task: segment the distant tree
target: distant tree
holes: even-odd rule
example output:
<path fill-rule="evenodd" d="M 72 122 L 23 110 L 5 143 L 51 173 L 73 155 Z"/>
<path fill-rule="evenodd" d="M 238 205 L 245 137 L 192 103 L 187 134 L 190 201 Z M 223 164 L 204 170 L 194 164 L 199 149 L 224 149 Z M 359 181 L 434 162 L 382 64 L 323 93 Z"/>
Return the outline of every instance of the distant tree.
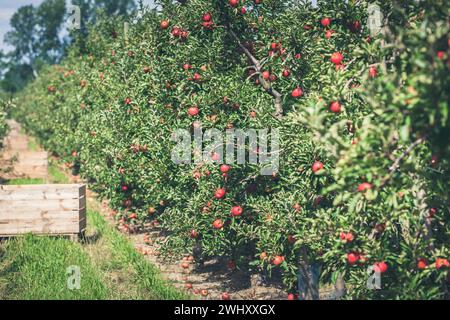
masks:
<path fill-rule="evenodd" d="M 85 40 L 88 34 L 88 26 L 96 23 L 98 16 L 98 10 L 102 10 L 106 16 L 121 15 L 125 16 L 137 8 L 134 0 L 118 0 L 114 1 L 106 0 L 72 0 L 71 4 L 79 7 L 81 12 L 81 24 L 80 29 L 70 32 L 70 36 L 81 54 L 85 52 Z"/>
<path fill-rule="evenodd" d="M 19 8 L 17 12 L 11 17 L 10 24 L 12 30 L 6 33 L 4 41 L 15 49 L 13 49 L 9 56 L 14 62 L 27 60 L 31 66 L 34 62 L 37 50 L 36 45 L 37 41 L 36 32 L 36 24 L 37 26 L 35 8 L 31 5 L 27 5 Z"/>
<path fill-rule="evenodd" d="M 42 65 L 56 63 L 62 58 L 64 50 L 64 42 L 60 36 L 62 25 L 65 15 L 65 0 L 44 0 L 40 6 L 36 7 L 29 5 L 20 7 L 10 20 L 11 31 L 7 32 L 5 36 L 5 43 L 10 45 L 13 48 L 11 52 L 2 55 L 2 64 L 3 76 L 1 86 L 4 90 L 14 92 L 21 89 L 29 80 L 38 75 L 38 72 Z"/>
<path fill-rule="evenodd" d="M 5 34 L 5 43 L 14 48 L 7 54 L 0 53 L 0 87 L 6 91 L 15 92 L 21 89 L 30 79 L 37 77 L 42 65 L 58 63 L 64 55 L 67 42 L 75 42 L 83 53 L 84 41 L 88 32 L 88 24 L 94 24 L 97 18 L 97 9 L 102 10 L 107 16 L 116 15 L 126 15 L 136 8 L 135 0 L 72 0 L 71 3 L 80 7 L 81 13 L 81 30 L 71 31 L 66 39 L 62 39 L 61 35 L 66 17 L 66 0 L 45 0 L 38 6 L 28 5 L 20 7 L 12 17 L 10 22 L 11 30 Z"/>

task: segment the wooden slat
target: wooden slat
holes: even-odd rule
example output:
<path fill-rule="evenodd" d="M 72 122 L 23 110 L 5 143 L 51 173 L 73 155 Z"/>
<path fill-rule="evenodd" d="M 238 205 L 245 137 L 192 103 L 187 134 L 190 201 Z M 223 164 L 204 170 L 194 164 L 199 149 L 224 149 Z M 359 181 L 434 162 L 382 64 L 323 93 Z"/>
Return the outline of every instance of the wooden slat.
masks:
<path fill-rule="evenodd" d="M 71 190 L 63 190 L 65 189 L 57 190 L 46 190 L 44 189 L 40 190 L 36 189 L 34 190 L 29 190 L 20 192 L 16 191 L 8 190 L 0 190 L 0 200 L 49 200 L 72 199 L 78 199 L 81 197 L 76 193 Z"/>
<path fill-rule="evenodd" d="M 64 223 L 49 223 L 43 224 L 27 223 L 25 220 L 19 223 L 21 224 L 13 225 L 1 225 L 0 230 L 0 235 L 7 236 L 7 237 L 21 235 L 29 233 L 40 235 L 47 234 L 45 235 L 54 234 L 76 234 L 81 232 L 79 227 L 78 222 Z"/>
<path fill-rule="evenodd" d="M 9 212 L 18 213 L 25 212 L 31 210 L 50 210 L 57 211 L 55 210 L 68 211 L 74 211 L 79 210 L 80 199 L 62 199 L 50 200 L 48 199 L 44 201 L 16 200 L 0 200 L 0 212 Z"/>
<path fill-rule="evenodd" d="M 76 219 L 77 221 L 80 219 L 80 215 L 79 211 L 69 211 L 47 210 L 32 210 L 28 211 L 24 211 L 14 216 L 9 213 L 5 214 L 6 213 L 0 213 L 0 224 L 5 224 L 9 221 L 14 221 L 23 219 L 24 220 L 53 220 L 51 219 L 60 220 L 67 220 Z"/>
<path fill-rule="evenodd" d="M 40 185 L 0 185 L 0 191 L 3 190 L 8 191 L 31 190 L 44 190 L 48 192 L 51 192 L 65 190 L 70 190 L 77 193 L 81 190 L 85 190 L 85 185 L 79 184 L 44 184 Z"/>

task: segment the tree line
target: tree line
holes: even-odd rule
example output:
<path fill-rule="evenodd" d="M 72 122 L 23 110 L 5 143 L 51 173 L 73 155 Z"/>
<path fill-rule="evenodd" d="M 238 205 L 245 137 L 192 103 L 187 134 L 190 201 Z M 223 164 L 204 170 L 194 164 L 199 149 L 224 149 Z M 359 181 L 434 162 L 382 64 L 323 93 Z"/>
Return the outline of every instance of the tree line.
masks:
<path fill-rule="evenodd" d="M 80 20 L 81 24 L 80 29 L 71 31 L 67 29 L 66 23 L 71 13 L 65 0 L 45 0 L 39 5 L 26 5 L 19 8 L 10 19 L 10 30 L 5 35 L 3 40 L 11 49 L 7 51 L 0 49 L 0 90 L 10 93 L 15 93 L 19 91 L 28 83 L 39 75 L 39 71 L 44 65 L 58 63 L 64 56 L 68 47 L 76 41 L 83 51 L 83 41 L 88 33 L 89 25 L 95 23 L 99 11 L 103 11 L 107 15 L 129 15 L 136 9 L 137 5 L 142 6 L 142 0 L 138 4 L 133 0 L 71 0 L 68 4 L 79 6 L 81 14 Z"/>

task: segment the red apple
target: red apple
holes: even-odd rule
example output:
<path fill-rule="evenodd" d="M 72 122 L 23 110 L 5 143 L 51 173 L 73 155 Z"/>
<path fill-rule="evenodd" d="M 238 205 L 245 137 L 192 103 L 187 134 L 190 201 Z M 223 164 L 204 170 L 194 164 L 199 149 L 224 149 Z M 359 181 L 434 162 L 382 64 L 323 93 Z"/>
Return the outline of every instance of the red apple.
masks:
<path fill-rule="evenodd" d="M 341 111 L 341 104 L 339 102 L 335 101 L 333 101 L 330 105 L 330 111 L 334 113 L 340 113 Z"/>
<path fill-rule="evenodd" d="M 229 4 L 233 7 L 237 7 L 238 3 L 239 5 L 239 0 L 229 0 Z"/>
<path fill-rule="evenodd" d="M 190 237 L 195 239 L 198 238 L 199 234 L 196 230 L 192 230 L 190 234 Z"/>
<path fill-rule="evenodd" d="M 138 218 L 137 214 L 134 213 L 129 215 L 129 219 L 137 219 Z"/>
<path fill-rule="evenodd" d="M 377 272 L 381 273 L 385 273 L 387 271 L 388 267 L 388 265 L 384 262 L 376 262 L 374 265 L 374 270 Z"/>
<path fill-rule="evenodd" d="M 363 192 L 367 190 L 372 189 L 372 185 L 370 183 L 364 182 L 365 183 L 361 183 L 358 187 L 358 191 L 360 192 Z"/>
<path fill-rule="evenodd" d="M 330 59 L 331 62 L 336 65 L 340 65 L 343 60 L 343 56 L 340 52 L 336 52 L 334 53 L 333 53 Z"/>
<path fill-rule="evenodd" d="M 215 194 L 215 198 L 218 199 L 222 199 L 226 194 L 226 190 L 222 188 L 221 188 L 217 190 L 216 190 Z"/>
<path fill-rule="evenodd" d="M 356 253 L 348 253 L 347 256 L 347 260 L 350 265 L 353 265 L 358 262 L 359 258 L 359 255 Z"/>
<path fill-rule="evenodd" d="M 278 266 L 283 263 L 284 259 L 284 257 L 282 256 L 276 256 L 273 260 L 273 264 L 276 266 Z"/>
<path fill-rule="evenodd" d="M 193 77 L 194 82 L 195 81 L 197 81 L 201 80 L 201 75 L 197 73 L 195 73 Z"/>
<path fill-rule="evenodd" d="M 371 78 L 375 78 L 377 76 L 378 70 L 377 72 L 377 67 L 373 66 L 369 68 L 369 75 Z"/>
<path fill-rule="evenodd" d="M 178 27 L 173 27 L 171 32 L 174 37 L 179 37 L 181 34 L 181 29 Z"/>
<path fill-rule="evenodd" d="M 224 225 L 223 221 L 219 219 L 218 219 L 214 221 L 213 224 L 213 228 L 217 230 L 220 229 L 222 229 Z"/>
<path fill-rule="evenodd" d="M 290 76 L 291 73 L 290 72 L 288 69 L 285 69 L 284 71 L 283 69 L 282 76 L 286 78 Z"/>
<path fill-rule="evenodd" d="M 316 173 L 324 169 L 324 166 L 322 162 L 318 161 L 317 161 L 313 164 L 312 169 L 312 170 L 315 174 Z"/>
<path fill-rule="evenodd" d="M 204 13 L 202 17 L 202 19 L 204 22 L 208 22 L 212 20 L 212 15 L 209 13 Z"/>
<path fill-rule="evenodd" d="M 445 266 L 445 267 L 449 267 L 450 265 L 448 260 L 446 259 L 441 258 L 437 258 L 436 261 L 435 265 L 438 270 Z"/>
<path fill-rule="evenodd" d="M 240 206 L 236 206 L 232 207 L 231 211 L 231 215 L 235 217 L 240 216 L 241 216 L 243 212 L 243 208 Z"/>
<path fill-rule="evenodd" d="M 421 270 L 425 269 L 427 267 L 427 263 L 425 259 L 422 258 L 418 260 L 417 264 L 417 268 Z"/>
<path fill-rule="evenodd" d="M 231 300 L 230 294 L 227 292 L 225 292 L 221 294 L 221 299 L 224 300 Z"/>
<path fill-rule="evenodd" d="M 199 113 L 199 108 L 195 106 L 191 107 L 188 110 L 188 114 L 191 116 L 197 116 Z"/>
<path fill-rule="evenodd" d="M 293 96 L 291 97 L 297 98 L 301 97 L 303 94 L 303 90 L 299 87 L 298 87 L 294 89 L 291 94 Z"/>
<path fill-rule="evenodd" d="M 165 20 L 162 20 L 160 24 L 160 28 L 164 30 L 168 28 L 169 26 L 169 21 Z"/>
<path fill-rule="evenodd" d="M 321 22 L 322 26 L 326 27 L 330 25 L 331 21 L 331 19 L 327 17 L 326 17 L 322 19 Z"/>

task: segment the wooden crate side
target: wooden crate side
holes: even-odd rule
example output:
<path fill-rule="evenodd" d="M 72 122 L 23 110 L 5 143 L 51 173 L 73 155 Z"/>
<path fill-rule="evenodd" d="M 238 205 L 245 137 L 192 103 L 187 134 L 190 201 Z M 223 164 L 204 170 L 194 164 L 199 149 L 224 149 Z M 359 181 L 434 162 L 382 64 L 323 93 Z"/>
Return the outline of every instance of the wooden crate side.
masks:
<path fill-rule="evenodd" d="M 75 211 L 79 210 L 80 199 L 61 199 L 51 200 L 47 199 L 42 201 L 18 200 L 0 200 L 0 212 L 11 212 L 18 213 L 33 210 L 44 210 L 57 211 L 55 210 L 64 211 Z"/>
<path fill-rule="evenodd" d="M 85 185 L 32 185 L 28 186 L 0 186 L 0 236 L 12 236 L 30 233 L 41 235 L 57 235 L 78 234 L 82 232 L 86 229 L 86 189 Z"/>
<path fill-rule="evenodd" d="M 44 220 L 42 221 L 51 220 L 76 220 L 80 219 L 80 210 L 74 211 L 42 210 L 32 210 L 28 211 L 23 211 L 15 215 L 8 212 L 4 213 L 0 213 L 0 224 L 6 224 L 10 221 L 29 220 Z"/>
<path fill-rule="evenodd" d="M 0 200 L 51 200 L 74 199 L 79 199 L 79 195 L 75 192 L 71 190 L 64 189 L 58 190 L 49 190 L 41 189 L 43 190 L 33 189 L 28 190 L 15 191 L 11 190 L 0 190 Z"/>
<path fill-rule="evenodd" d="M 0 190 L 10 191 L 29 190 L 44 190 L 50 192 L 56 191 L 59 190 L 63 190 L 72 191 L 80 195 L 79 191 L 82 186 L 85 186 L 81 184 L 42 184 L 40 185 L 0 185 Z"/>
<path fill-rule="evenodd" d="M 37 235 L 55 235 L 78 234 L 81 232 L 79 228 L 78 222 L 74 222 L 56 223 L 53 222 L 49 223 L 39 223 L 24 221 L 22 221 L 18 224 L 4 225 L 0 230 L 0 236 L 5 237 L 12 237 L 31 233 Z"/>

